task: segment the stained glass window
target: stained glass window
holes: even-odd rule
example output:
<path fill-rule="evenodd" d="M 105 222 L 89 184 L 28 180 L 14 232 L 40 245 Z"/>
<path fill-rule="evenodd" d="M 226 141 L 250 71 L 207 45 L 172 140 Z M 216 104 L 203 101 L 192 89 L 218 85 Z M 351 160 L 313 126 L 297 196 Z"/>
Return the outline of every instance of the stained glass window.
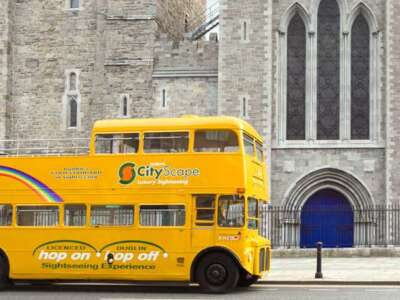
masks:
<path fill-rule="evenodd" d="M 370 120 L 370 68 L 370 33 L 369 26 L 364 16 L 360 14 L 355 21 L 352 28 L 351 53 L 351 138 L 357 140 L 367 140 L 370 136 L 369 128 Z"/>
<path fill-rule="evenodd" d="M 306 66 L 306 31 L 304 23 L 301 17 L 297 13 L 293 18 L 288 28 L 287 45 L 287 140 L 305 140 L 305 98 Z"/>
<path fill-rule="evenodd" d="M 334 140 L 339 139 L 340 107 L 340 13 L 338 5 L 335 0 L 322 0 L 320 4 L 318 15 L 318 57 L 317 94 L 317 138 L 320 140 Z"/>

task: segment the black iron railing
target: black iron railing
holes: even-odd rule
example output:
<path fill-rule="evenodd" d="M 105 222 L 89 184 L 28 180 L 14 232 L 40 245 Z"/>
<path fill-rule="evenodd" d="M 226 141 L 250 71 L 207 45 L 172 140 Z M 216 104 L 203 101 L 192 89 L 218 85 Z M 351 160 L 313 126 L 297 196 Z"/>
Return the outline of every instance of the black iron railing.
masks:
<path fill-rule="evenodd" d="M 351 218 L 349 222 L 349 212 L 347 208 L 337 207 L 329 207 L 309 210 L 305 212 L 299 209 L 289 209 L 284 207 L 274 206 L 266 206 L 261 209 L 261 213 L 262 219 L 260 229 L 261 233 L 271 241 L 273 248 L 302 248 L 313 247 L 315 241 L 320 240 L 331 247 L 373 247 L 400 246 L 400 206 L 395 206 L 377 205 L 377 206 L 353 209 L 350 212 Z"/>

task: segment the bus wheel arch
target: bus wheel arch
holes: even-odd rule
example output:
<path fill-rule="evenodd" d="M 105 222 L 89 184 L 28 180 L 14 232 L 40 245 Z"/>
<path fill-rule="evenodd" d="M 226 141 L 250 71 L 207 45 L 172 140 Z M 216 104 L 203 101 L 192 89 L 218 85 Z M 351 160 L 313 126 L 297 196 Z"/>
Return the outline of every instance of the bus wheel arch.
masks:
<path fill-rule="evenodd" d="M 230 256 L 237 265 L 240 271 L 241 269 L 240 261 L 239 259 L 233 252 L 226 248 L 222 247 L 210 247 L 212 248 L 207 248 L 198 253 L 194 259 L 191 266 L 190 279 L 192 282 L 196 282 L 196 277 L 195 279 L 196 272 L 197 266 L 198 268 L 198 263 L 207 255 L 214 253 L 222 253 L 226 255 Z"/>
<path fill-rule="evenodd" d="M 238 257 L 231 251 L 222 247 L 213 247 L 202 250 L 200 253 L 199 252 L 193 261 L 191 268 L 191 281 L 199 283 L 201 288 L 207 292 L 218 293 L 222 293 L 227 292 L 236 287 L 242 270 Z M 212 268 L 221 268 L 224 275 L 223 281 L 217 283 L 211 282 L 214 275 L 209 275 L 216 270 L 212 270 Z"/>
<path fill-rule="evenodd" d="M 10 284 L 9 271 L 10 273 L 10 266 L 8 257 L 6 253 L 3 249 L 0 248 L 0 290 L 7 288 Z"/>
<path fill-rule="evenodd" d="M 192 281 L 199 283 L 201 289 L 208 293 L 225 293 L 230 291 L 236 287 L 240 276 L 241 269 L 239 261 L 237 257 L 232 252 L 227 249 L 218 247 L 212 247 L 204 250 L 198 254 L 193 262 L 191 270 L 192 276 Z"/>

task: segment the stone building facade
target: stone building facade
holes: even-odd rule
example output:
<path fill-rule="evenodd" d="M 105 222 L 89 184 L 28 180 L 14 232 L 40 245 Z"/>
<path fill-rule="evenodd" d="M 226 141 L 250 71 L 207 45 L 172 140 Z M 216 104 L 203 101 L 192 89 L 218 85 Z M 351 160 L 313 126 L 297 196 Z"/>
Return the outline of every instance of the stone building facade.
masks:
<path fill-rule="evenodd" d="M 397 173 L 400 157 L 400 103 L 400 87 L 397 82 L 400 75 L 400 1 L 391 0 L 220 0 L 219 35 L 212 34 L 210 41 L 183 41 L 177 46 L 164 35 L 159 36 L 155 20 L 156 4 L 151 0 L 80 0 L 79 8 L 69 8 L 70 0 L 0 0 L 0 139 L 19 139 L 49 137 L 88 137 L 93 121 L 105 118 L 128 117 L 178 116 L 184 114 L 241 116 L 251 122 L 265 138 L 270 178 L 272 203 L 291 209 L 301 209 L 314 194 L 323 190 L 333 190 L 344 196 L 354 209 L 378 205 L 400 204 L 400 177 Z M 71 116 L 71 109 L 77 111 L 76 116 Z"/>

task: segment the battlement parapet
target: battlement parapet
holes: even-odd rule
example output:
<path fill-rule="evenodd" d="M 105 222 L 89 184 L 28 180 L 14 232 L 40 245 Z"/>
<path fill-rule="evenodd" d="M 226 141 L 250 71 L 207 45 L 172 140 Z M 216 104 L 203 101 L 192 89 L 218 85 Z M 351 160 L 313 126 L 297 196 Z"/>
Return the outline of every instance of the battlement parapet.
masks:
<path fill-rule="evenodd" d="M 155 69 L 175 68 L 180 69 L 185 68 L 190 69 L 205 70 L 218 69 L 218 53 L 219 43 L 216 34 L 212 34 L 210 40 L 205 40 L 191 41 L 186 39 L 177 44 L 172 41 L 165 35 L 161 35 L 155 44 Z"/>

